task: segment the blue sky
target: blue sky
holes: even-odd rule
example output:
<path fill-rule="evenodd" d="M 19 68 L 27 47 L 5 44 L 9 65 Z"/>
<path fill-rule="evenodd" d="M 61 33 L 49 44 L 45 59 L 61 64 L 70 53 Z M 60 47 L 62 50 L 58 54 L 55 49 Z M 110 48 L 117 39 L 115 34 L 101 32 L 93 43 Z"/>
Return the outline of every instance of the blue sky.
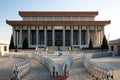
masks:
<path fill-rule="evenodd" d="M 111 24 L 105 27 L 105 32 L 107 39 L 109 34 L 110 34 L 109 40 L 117 39 L 120 38 L 120 28 L 119 24 L 120 14 L 120 0 L 1 0 L 0 3 L 0 40 L 5 40 L 9 41 L 12 31 L 12 27 L 6 24 L 6 20 L 21 20 L 21 18 L 18 14 L 18 11 L 98 11 L 99 13 L 99 14 L 96 18 L 96 20 L 111 20 Z"/>

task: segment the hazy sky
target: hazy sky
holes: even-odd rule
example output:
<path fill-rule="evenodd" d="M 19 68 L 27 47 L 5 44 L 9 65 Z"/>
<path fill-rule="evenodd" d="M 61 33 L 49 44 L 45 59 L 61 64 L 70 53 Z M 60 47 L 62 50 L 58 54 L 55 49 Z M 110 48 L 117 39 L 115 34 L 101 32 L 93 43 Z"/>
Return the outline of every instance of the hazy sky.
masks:
<path fill-rule="evenodd" d="M 110 34 L 109 40 L 117 39 L 120 38 L 120 24 L 119 26 L 120 20 L 120 0 L 0 0 L 0 40 L 10 40 L 10 38 L 12 31 L 12 27 L 6 24 L 6 20 L 21 20 L 21 18 L 18 14 L 18 11 L 98 11 L 99 13 L 99 15 L 94 19 L 99 20 L 111 20 L 111 24 L 105 27 L 105 32 L 107 39 L 109 34 Z"/>

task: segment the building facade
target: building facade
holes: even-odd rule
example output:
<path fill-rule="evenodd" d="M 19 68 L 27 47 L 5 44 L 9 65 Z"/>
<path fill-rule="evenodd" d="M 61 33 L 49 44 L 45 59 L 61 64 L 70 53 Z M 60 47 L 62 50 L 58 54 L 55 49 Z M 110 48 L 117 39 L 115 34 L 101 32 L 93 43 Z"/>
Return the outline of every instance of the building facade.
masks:
<path fill-rule="evenodd" d="M 9 43 L 7 41 L 1 40 L 0 41 L 0 55 L 3 56 L 4 56 L 4 55 L 9 53 Z"/>
<path fill-rule="evenodd" d="M 112 51 L 113 55 L 116 56 L 120 56 L 120 39 L 115 39 L 117 40 L 111 40 L 109 43 L 109 50 Z"/>
<path fill-rule="evenodd" d="M 30 48 L 35 48 L 37 45 L 42 47 L 49 46 L 75 46 L 84 47 L 88 47 L 90 39 L 92 40 L 93 44 L 95 47 L 99 47 L 101 45 L 104 34 L 104 26 L 110 24 L 110 20 L 108 21 L 95 21 L 95 18 L 98 14 L 98 12 L 66 12 L 44 11 L 39 12 L 27 11 L 19 11 L 19 14 L 22 18 L 22 20 L 13 20 L 15 21 L 10 20 L 6 20 L 6 23 L 12 26 L 13 32 L 14 42 L 15 46 L 17 43 L 18 47 L 18 48 L 22 48 L 22 44 L 25 38 L 29 39 L 28 40 L 28 43 Z"/>

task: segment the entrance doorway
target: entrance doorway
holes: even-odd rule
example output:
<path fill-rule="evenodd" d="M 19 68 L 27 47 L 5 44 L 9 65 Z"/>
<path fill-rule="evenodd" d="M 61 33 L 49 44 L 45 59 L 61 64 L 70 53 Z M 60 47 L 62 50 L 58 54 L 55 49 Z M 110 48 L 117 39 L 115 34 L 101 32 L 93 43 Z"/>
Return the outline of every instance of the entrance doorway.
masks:
<path fill-rule="evenodd" d="M 61 30 L 55 30 L 55 46 L 62 46 L 63 44 L 63 31 Z"/>

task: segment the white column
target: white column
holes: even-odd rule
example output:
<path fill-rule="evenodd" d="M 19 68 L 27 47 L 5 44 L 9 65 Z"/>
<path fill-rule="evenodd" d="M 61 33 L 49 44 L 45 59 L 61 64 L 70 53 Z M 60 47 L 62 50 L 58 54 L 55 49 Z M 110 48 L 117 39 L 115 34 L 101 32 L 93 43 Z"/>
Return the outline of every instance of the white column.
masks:
<path fill-rule="evenodd" d="M 101 30 L 101 35 L 100 33 L 101 39 L 101 45 L 103 40 L 104 34 L 104 27 L 102 25 Z"/>
<path fill-rule="evenodd" d="M 30 46 L 31 41 L 30 36 L 30 26 L 28 26 L 28 45 Z"/>
<path fill-rule="evenodd" d="M 63 46 L 65 46 L 65 26 L 63 29 Z"/>
<path fill-rule="evenodd" d="M 101 45 L 103 40 L 104 34 L 104 27 L 102 25 L 101 37 Z"/>
<path fill-rule="evenodd" d="M 89 45 L 90 37 L 89 26 L 87 26 L 87 45 Z"/>
<path fill-rule="evenodd" d="M 16 45 L 16 33 L 14 27 L 12 27 L 13 33 L 13 35 L 14 45 Z"/>
<path fill-rule="evenodd" d="M 102 39 L 104 36 L 104 26 L 101 27 L 103 27 L 102 31 L 103 29 L 102 35 L 103 35 Z"/>
<path fill-rule="evenodd" d="M 20 32 L 16 31 L 16 35 L 17 47 L 18 49 L 19 41 L 19 33 Z"/>
<path fill-rule="evenodd" d="M 21 44 L 19 44 L 22 49 L 22 26 L 20 26 L 20 42 L 19 43 Z"/>
<path fill-rule="evenodd" d="M 54 48 L 55 44 L 55 31 L 53 26 L 52 28 L 52 45 Z"/>
<path fill-rule="evenodd" d="M 79 44 L 81 47 L 81 26 L 79 26 Z"/>
<path fill-rule="evenodd" d="M 44 46 L 46 46 L 47 40 L 46 34 L 47 36 L 46 31 L 46 26 L 44 26 Z"/>
<path fill-rule="evenodd" d="M 97 26 L 95 26 L 95 35 L 94 42 L 95 40 L 95 45 L 98 45 L 98 39 L 97 30 Z"/>
<path fill-rule="evenodd" d="M 73 46 L 73 26 L 71 26 L 71 46 Z"/>
<path fill-rule="evenodd" d="M 38 45 L 38 26 L 36 26 L 36 45 Z"/>

